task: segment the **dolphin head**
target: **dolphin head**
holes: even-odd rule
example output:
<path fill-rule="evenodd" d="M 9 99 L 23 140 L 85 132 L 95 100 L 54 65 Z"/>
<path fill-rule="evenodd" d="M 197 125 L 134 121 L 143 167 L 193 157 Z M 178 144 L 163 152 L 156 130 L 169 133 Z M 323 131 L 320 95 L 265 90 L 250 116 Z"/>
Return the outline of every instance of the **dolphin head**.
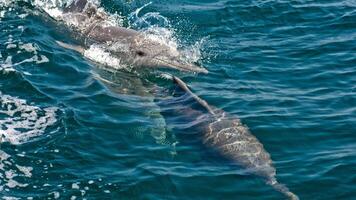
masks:
<path fill-rule="evenodd" d="M 182 55 L 177 49 L 166 44 L 158 40 L 152 39 L 142 34 L 139 34 L 129 38 L 129 40 L 127 37 L 125 42 L 120 41 L 119 47 L 111 48 L 111 53 L 118 56 L 129 64 L 130 64 L 136 67 L 166 68 L 189 72 L 208 73 L 208 71 L 204 68 L 184 61 L 184 57 Z"/>
<path fill-rule="evenodd" d="M 140 37 L 135 37 L 134 41 L 131 45 L 130 50 L 133 56 L 135 65 L 140 66 L 152 67 L 157 68 L 168 68 L 183 71 L 202 73 L 209 73 L 206 69 L 190 63 L 184 61 L 182 54 L 175 48 L 168 45 L 158 40 L 152 39 L 146 36 L 138 36 Z"/>

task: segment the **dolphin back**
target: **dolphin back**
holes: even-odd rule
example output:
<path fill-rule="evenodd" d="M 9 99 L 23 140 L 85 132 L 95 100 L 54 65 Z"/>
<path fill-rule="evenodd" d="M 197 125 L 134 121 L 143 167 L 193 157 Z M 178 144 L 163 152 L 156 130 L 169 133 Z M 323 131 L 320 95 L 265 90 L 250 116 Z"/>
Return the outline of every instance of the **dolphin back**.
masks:
<path fill-rule="evenodd" d="M 297 200 L 300 199 L 284 185 L 278 182 L 275 177 L 276 175 L 276 170 L 273 165 L 270 155 L 256 137 L 250 133 L 248 127 L 241 123 L 239 119 L 233 117 L 229 118 L 225 112 L 221 111 L 218 118 L 209 123 L 208 123 L 204 137 L 204 144 L 216 149 L 225 157 L 236 162 L 239 165 L 244 167 L 252 174 L 263 177 L 268 185 L 270 185 L 276 190 L 292 200 Z"/>
<path fill-rule="evenodd" d="M 192 92 L 184 82 L 177 77 L 173 77 L 174 82 L 183 90 L 192 96 L 200 105 L 206 109 L 210 116 L 204 128 L 205 130 L 203 137 L 203 143 L 207 146 L 217 150 L 226 158 L 235 162 L 235 163 L 244 167 L 251 173 L 262 177 L 265 179 L 267 184 L 272 186 L 277 191 L 281 193 L 290 199 L 295 200 L 299 199 L 296 195 L 289 191 L 287 187 L 276 180 L 276 170 L 273 165 L 270 155 L 264 148 L 261 142 L 249 131 L 248 127 L 241 123 L 241 122 L 238 118 L 228 115 L 225 111 L 212 107 L 205 101 Z"/>
<path fill-rule="evenodd" d="M 227 117 L 225 112 L 222 112 L 218 118 L 207 125 L 206 130 L 204 137 L 204 144 L 211 147 L 216 148 L 220 152 L 226 157 L 247 168 L 252 173 L 266 178 L 267 179 L 274 177 L 276 173 L 275 169 L 272 165 L 272 161 L 269 154 L 255 136 L 252 135 L 247 127 L 241 123 L 239 119 L 233 118 L 230 119 Z"/>

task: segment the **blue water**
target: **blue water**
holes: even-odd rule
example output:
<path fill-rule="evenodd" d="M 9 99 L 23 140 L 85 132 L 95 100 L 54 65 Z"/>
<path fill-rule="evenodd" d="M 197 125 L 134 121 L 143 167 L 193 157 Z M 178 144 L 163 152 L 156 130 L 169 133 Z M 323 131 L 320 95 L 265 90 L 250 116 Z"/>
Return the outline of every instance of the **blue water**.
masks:
<path fill-rule="evenodd" d="M 4 198 L 35 199 L 250 199 L 284 199 L 283 195 L 274 190 L 258 177 L 244 173 L 242 169 L 215 155 L 211 155 L 208 149 L 201 144 L 199 131 L 192 120 L 179 115 L 174 117 L 164 112 L 171 109 L 186 110 L 195 105 L 191 103 L 173 104 L 178 107 L 164 107 L 164 101 L 174 96 L 174 86 L 170 81 L 158 75 L 155 70 L 149 74 L 122 70 L 108 71 L 98 64 L 87 59 L 78 53 L 57 45 L 56 40 L 74 42 L 66 27 L 59 25 L 31 3 L 21 2 L 0 1 L 0 132 L 3 140 L 0 150 L 0 196 Z M 209 70 L 209 74 L 196 74 L 170 71 L 187 82 L 194 92 L 215 106 L 241 119 L 261 142 L 272 157 L 278 180 L 303 199 L 355 199 L 356 193 L 356 86 L 356 4 L 355 0 L 306 1 L 240 1 L 236 0 L 214 1 L 153 1 L 136 14 L 148 1 L 101 0 L 101 5 L 107 12 L 120 15 L 122 24 L 139 30 L 149 27 L 167 29 L 179 46 L 199 50 L 198 62 Z"/>

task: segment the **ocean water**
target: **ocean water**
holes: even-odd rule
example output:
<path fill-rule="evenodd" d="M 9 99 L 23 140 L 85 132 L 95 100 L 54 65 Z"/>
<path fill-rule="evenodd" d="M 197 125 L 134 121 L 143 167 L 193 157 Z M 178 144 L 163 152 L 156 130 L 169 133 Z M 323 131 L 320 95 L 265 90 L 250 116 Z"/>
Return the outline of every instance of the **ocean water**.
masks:
<path fill-rule="evenodd" d="M 46 0 L 24 1 L 0 0 L 0 134 L 1 138 L 0 157 L 0 197 L 4 199 L 247 199 L 286 199 L 262 179 L 244 172 L 243 168 L 231 164 L 217 154 L 212 154 L 201 142 L 201 132 L 196 126 L 199 120 L 185 116 L 183 112 L 197 106 L 186 96 L 177 97 L 174 85 L 165 74 L 172 73 L 182 78 L 194 92 L 212 105 L 242 120 L 270 154 L 277 172 L 277 179 L 302 199 L 356 199 L 356 0 L 295 1 L 241 1 L 237 0 L 209 1 L 178 0 L 146 1 L 101 0 L 95 2 L 109 14 L 113 23 L 148 33 L 152 36 L 182 50 L 189 62 L 198 63 L 210 71 L 207 75 L 155 69 L 148 71 L 136 70 L 118 63 L 110 56 L 93 47 L 84 56 L 72 50 L 61 47 L 56 40 L 75 44 L 77 39 L 70 36 L 71 29 L 52 19 L 66 2 Z"/>

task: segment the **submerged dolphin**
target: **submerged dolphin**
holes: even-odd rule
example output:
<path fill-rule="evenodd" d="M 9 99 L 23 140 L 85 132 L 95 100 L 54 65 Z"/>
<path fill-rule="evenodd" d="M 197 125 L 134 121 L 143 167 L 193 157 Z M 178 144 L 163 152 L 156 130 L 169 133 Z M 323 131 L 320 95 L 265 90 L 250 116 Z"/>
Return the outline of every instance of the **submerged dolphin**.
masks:
<path fill-rule="evenodd" d="M 184 91 L 193 97 L 194 100 L 207 110 L 209 114 L 202 116 L 194 116 L 199 118 L 203 118 L 203 127 L 204 131 L 203 138 L 203 143 L 207 146 L 218 150 L 222 155 L 247 169 L 253 174 L 263 177 L 266 181 L 266 183 L 272 186 L 276 190 L 280 192 L 290 199 L 295 200 L 299 199 L 294 193 L 290 192 L 288 188 L 282 184 L 279 183 L 276 178 L 276 170 L 273 166 L 271 158 L 269 154 L 255 136 L 252 135 L 247 127 L 241 123 L 239 119 L 231 117 L 228 117 L 227 113 L 211 106 L 205 101 L 192 92 L 184 82 L 177 77 L 173 77 L 174 82 Z M 195 111 L 195 115 L 199 114 L 199 112 Z"/>
<path fill-rule="evenodd" d="M 108 15 L 86 0 L 75 0 L 73 3 L 64 9 L 64 14 L 58 19 L 64 22 L 78 33 L 84 38 L 83 46 L 77 46 L 66 44 L 59 42 L 60 45 L 83 53 L 86 48 L 93 44 L 99 44 L 104 46 L 105 50 L 109 51 L 111 55 L 119 59 L 122 63 L 137 67 L 165 67 L 185 71 L 208 73 L 206 69 L 183 61 L 183 57 L 179 51 L 157 40 L 148 37 L 143 33 L 134 30 L 112 25 L 113 24 L 108 23 Z"/>

